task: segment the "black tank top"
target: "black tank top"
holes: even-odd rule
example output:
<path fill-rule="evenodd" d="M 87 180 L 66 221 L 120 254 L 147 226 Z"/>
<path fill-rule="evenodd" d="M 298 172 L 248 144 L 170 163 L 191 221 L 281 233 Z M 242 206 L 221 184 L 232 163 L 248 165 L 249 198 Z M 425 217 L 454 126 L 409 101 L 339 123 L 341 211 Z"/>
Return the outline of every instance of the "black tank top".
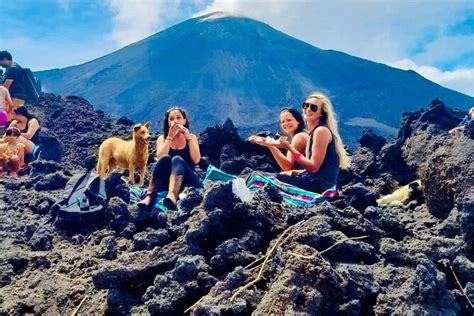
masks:
<path fill-rule="evenodd" d="M 39 143 L 40 129 L 39 127 L 33 136 L 32 136 L 30 140 L 36 145 Z M 32 119 L 28 119 L 25 125 L 25 126 L 21 132 L 22 133 L 26 133 L 28 131 L 29 125 L 29 124 Z"/>
<path fill-rule="evenodd" d="M 314 173 L 308 172 L 308 175 L 322 179 L 331 184 L 336 186 L 339 172 L 339 159 L 336 150 L 334 137 L 331 132 L 332 139 L 327 148 L 325 157 L 323 162 L 321 166 L 318 171 Z M 311 133 L 309 138 L 307 147 L 306 152 L 306 156 L 310 159 L 312 155 L 313 133 Z"/>
<path fill-rule="evenodd" d="M 169 151 L 169 155 L 172 157 L 176 156 L 180 156 L 189 166 L 193 171 L 195 169 L 195 165 L 191 158 L 188 142 L 186 142 L 186 144 L 184 148 L 180 149 L 174 149 L 170 147 Z"/>

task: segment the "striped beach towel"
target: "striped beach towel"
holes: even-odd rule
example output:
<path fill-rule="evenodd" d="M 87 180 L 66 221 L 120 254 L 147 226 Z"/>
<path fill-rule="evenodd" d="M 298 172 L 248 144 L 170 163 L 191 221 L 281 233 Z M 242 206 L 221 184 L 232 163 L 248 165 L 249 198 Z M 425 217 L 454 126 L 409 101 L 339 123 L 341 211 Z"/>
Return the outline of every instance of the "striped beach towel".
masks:
<path fill-rule="evenodd" d="M 270 184 L 276 186 L 280 195 L 282 196 L 283 203 L 292 206 L 310 206 L 323 201 L 329 198 L 336 197 L 337 193 L 336 186 L 334 186 L 324 192 L 320 193 L 311 192 L 283 182 L 279 180 L 274 176 L 263 174 L 256 172 L 247 180 L 247 186 L 251 192 L 255 192 Z"/>
<path fill-rule="evenodd" d="M 133 186 L 129 188 L 130 196 L 130 203 L 137 203 L 146 197 L 147 191 L 147 187 L 139 186 Z M 152 213 L 159 212 L 165 212 L 169 210 L 163 205 L 163 201 L 167 194 L 166 190 L 163 192 L 159 192 L 158 195 L 155 205 L 152 211 Z"/>

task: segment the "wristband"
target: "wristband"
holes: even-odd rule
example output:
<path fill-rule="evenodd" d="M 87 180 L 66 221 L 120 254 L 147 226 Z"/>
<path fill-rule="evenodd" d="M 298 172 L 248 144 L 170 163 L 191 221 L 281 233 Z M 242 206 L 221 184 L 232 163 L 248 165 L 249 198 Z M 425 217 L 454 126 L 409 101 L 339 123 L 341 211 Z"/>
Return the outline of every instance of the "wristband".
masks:
<path fill-rule="evenodd" d="M 293 153 L 293 158 L 294 156 L 295 160 L 298 160 L 302 155 L 302 154 L 298 152 L 294 152 L 296 153 Z"/>
<path fill-rule="evenodd" d="M 173 138 L 169 137 L 166 137 L 166 141 L 167 140 L 173 141 Z"/>

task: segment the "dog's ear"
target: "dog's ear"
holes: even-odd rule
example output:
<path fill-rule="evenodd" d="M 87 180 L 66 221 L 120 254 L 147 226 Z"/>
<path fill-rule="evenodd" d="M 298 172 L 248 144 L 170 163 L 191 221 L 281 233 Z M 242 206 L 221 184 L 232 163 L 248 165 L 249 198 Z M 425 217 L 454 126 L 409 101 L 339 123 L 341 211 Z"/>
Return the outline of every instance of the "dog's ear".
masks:
<path fill-rule="evenodd" d="M 421 189 L 420 184 L 419 185 L 418 181 L 414 181 L 409 184 L 409 188 L 413 190 L 417 190 Z"/>
<path fill-rule="evenodd" d="M 136 132 L 141 128 L 141 124 L 138 124 L 133 127 L 133 131 Z"/>
<path fill-rule="evenodd" d="M 144 125 L 149 131 L 151 124 L 151 122 L 149 121 L 145 123 Z"/>

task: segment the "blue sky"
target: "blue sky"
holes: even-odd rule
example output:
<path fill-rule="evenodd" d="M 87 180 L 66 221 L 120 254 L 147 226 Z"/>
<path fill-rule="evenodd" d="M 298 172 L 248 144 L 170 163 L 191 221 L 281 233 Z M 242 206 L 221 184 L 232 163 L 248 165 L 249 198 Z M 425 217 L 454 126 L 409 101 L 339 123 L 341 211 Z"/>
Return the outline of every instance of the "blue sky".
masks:
<path fill-rule="evenodd" d="M 267 23 L 279 30 L 323 49 L 334 49 L 403 69 L 413 69 L 429 79 L 449 88 L 474 96 L 474 0 L 425 0 L 421 1 L 407 0 L 363 0 L 359 1 L 347 0 L 324 1 L 320 0 L 228 0 L 224 1 L 208 0 L 26 0 L 2 1 L 0 16 L 1 33 L 0 40 L 0 50 L 9 50 L 18 62 L 35 70 L 58 68 L 83 63 L 102 56 L 189 18 L 215 11 L 223 11 L 247 16 Z"/>

